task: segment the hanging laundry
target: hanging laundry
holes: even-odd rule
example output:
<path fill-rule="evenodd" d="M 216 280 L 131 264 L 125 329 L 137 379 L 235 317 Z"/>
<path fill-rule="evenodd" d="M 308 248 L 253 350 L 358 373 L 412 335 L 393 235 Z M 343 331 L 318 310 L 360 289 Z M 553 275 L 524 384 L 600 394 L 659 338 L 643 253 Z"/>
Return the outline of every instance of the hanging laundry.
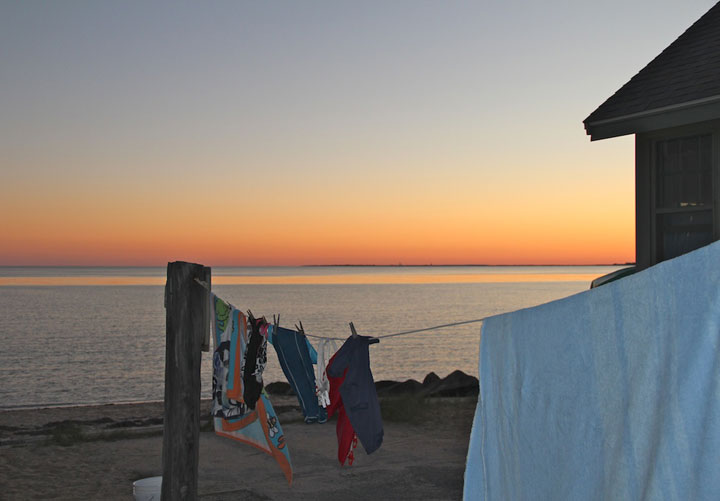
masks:
<path fill-rule="evenodd" d="M 259 395 L 255 403 L 254 410 L 249 408 L 243 398 L 244 390 L 243 370 L 242 363 L 248 347 L 247 319 L 241 312 L 213 294 L 212 306 L 214 322 L 213 336 L 216 348 L 213 354 L 213 413 L 215 434 L 252 445 L 273 457 L 279 465 L 290 485 L 292 483 L 293 471 L 288 448 L 284 436 L 282 428 L 267 394 L 261 386 Z"/>
<path fill-rule="evenodd" d="M 274 457 L 286 477 L 288 484 L 292 484 L 293 471 L 288 448 L 285 439 L 282 428 L 267 394 L 263 388 L 256 405 L 256 409 L 248 413 L 243 417 L 236 420 L 227 420 L 215 417 L 215 434 L 252 445 L 258 449 Z"/>
<path fill-rule="evenodd" d="M 244 314 L 214 295 L 212 302 L 214 321 L 214 333 L 215 349 L 213 355 L 213 375 L 212 392 L 213 398 L 212 415 L 220 418 L 231 419 L 243 416 L 249 410 L 243 399 L 243 384 L 239 368 L 236 364 L 242 363 L 247 341 L 247 320 Z"/>
<path fill-rule="evenodd" d="M 316 372 L 317 396 L 319 405 L 326 408 L 330 403 L 329 394 L 330 388 L 330 384 L 326 373 L 326 369 L 330 358 L 337 350 L 337 345 L 333 339 L 321 339 L 318 345 Z"/>
<path fill-rule="evenodd" d="M 267 336 L 268 324 L 264 317 L 255 320 L 251 314 L 250 319 L 251 332 L 244 358 L 242 373 L 242 377 L 244 385 L 243 398 L 246 404 L 250 409 L 254 409 L 257 401 L 263 389 L 263 381 L 262 376 L 267 360 Z"/>
<path fill-rule="evenodd" d="M 328 377 L 340 377 L 345 375 L 345 379 L 339 389 L 343 404 L 350 422 L 365 450 L 369 454 L 378 449 L 382 443 L 384 434 L 379 403 L 370 367 L 369 356 L 369 345 L 380 341 L 378 339 L 365 336 L 350 336 L 343 345 L 333 357 L 327 369 Z"/>
<path fill-rule="evenodd" d="M 301 332 L 280 327 L 269 326 L 268 333 L 268 339 L 275 348 L 283 372 L 296 394 L 302 410 L 306 424 L 327 422 L 327 412 L 318 403 L 316 392 L 316 382 L 313 367 L 312 347 L 307 339 Z M 314 355 L 317 361 L 317 354 L 313 348 Z"/>
<path fill-rule="evenodd" d="M 526 499 L 718 499 L 720 491 L 720 409 L 718 348 L 720 344 L 720 241 L 618 280 L 550 303 L 488 318 L 482 326 L 479 363 L 480 391 L 468 448 L 464 487 L 464 500 Z"/>
<path fill-rule="evenodd" d="M 327 407 L 328 416 L 333 416 L 337 412 L 336 432 L 338 443 L 338 459 L 341 465 L 344 465 L 347 459 L 348 465 L 352 465 L 354 458 L 354 450 L 357 444 L 357 437 L 345 410 L 340 392 L 340 388 L 344 381 L 348 370 L 347 366 L 339 377 L 334 377 L 328 374 L 329 386 L 329 399 Z M 335 356 L 333 355 L 328 364 L 328 370 L 334 361 Z"/>

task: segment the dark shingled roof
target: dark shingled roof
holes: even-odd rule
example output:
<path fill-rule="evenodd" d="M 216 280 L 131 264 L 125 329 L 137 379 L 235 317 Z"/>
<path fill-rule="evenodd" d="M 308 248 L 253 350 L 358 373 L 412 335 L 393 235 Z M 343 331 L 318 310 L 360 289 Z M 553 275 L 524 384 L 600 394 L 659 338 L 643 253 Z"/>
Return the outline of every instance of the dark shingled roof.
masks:
<path fill-rule="evenodd" d="M 613 95 L 609 98 L 584 120 L 586 128 L 593 123 L 689 102 L 709 98 L 720 95 L 720 1 Z"/>

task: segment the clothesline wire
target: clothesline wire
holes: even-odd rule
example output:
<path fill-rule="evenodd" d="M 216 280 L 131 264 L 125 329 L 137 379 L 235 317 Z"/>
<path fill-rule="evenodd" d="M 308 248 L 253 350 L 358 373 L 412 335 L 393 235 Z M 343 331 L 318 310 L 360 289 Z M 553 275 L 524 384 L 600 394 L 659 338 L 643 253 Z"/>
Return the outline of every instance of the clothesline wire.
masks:
<path fill-rule="evenodd" d="M 411 330 L 376 336 L 372 336 L 378 339 L 411 334 L 447 328 L 468 324 L 481 322 L 490 317 L 482 317 L 484 318 L 456 322 L 452 323 L 429 327 Z M 346 338 L 320 336 L 306 333 L 305 335 L 310 337 L 322 339 L 345 340 Z"/>
<path fill-rule="evenodd" d="M 481 322 L 490 317 L 484 317 L 482 318 L 462 321 L 445 324 L 429 327 L 398 332 L 376 336 L 372 336 L 379 339 L 418 333 L 463 325 Z M 305 333 L 306 336 L 321 339 L 336 340 L 343 341 L 347 338 L 321 336 Z M 208 283 L 197 278 L 193 280 L 196 282 L 211 293 Z"/>

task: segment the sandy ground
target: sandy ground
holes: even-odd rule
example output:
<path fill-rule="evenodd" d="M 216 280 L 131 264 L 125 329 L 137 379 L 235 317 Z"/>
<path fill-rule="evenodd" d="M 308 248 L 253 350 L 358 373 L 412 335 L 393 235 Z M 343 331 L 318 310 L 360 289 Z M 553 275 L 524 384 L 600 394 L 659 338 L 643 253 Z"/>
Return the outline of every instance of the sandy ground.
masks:
<path fill-rule="evenodd" d="M 209 431 L 202 432 L 200 440 L 199 498 L 213 500 L 248 499 L 375 499 L 461 499 L 464 467 L 476 397 L 427 399 L 412 418 L 384 418 L 385 437 L 382 448 L 368 456 L 359 444 L 354 465 L 341 467 L 336 459 L 337 447 L 334 420 L 324 424 L 304 425 L 294 397 L 272 397 L 288 443 L 294 470 L 294 484 L 288 486 L 282 473 L 271 457 L 249 446 L 220 437 Z M 162 403 L 153 403 L 0 412 L 0 499 L 132 499 L 132 484 L 136 479 L 161 475 L 162 435 Z"/>

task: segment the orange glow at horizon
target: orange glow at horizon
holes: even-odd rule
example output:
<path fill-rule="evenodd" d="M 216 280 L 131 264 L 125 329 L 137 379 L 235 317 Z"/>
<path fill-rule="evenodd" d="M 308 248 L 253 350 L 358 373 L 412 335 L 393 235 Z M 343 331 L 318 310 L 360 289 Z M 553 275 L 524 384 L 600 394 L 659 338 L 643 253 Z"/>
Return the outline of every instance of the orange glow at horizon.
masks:
<path fill-rule="evenodd" d="M 524 209 L 471 206 L 456 209 L 436 206 L 434 214 L 416 206 L 414 215 L 391 212 L 384 215 L 370 211 L 365 214 L 340 208 L 327 214 L 313 214 L 303 210 L 242 216 L 213 208 L 185 213 L 174 219 L 160 207 L 127 208 L 123 210 L 108 210 L 100 201 L 85 214 L 70 206 L 47 207 L 36 213 L 26 213 L 0 223 L 0 230 L 4 236 L 0 254 L 0 265 L 159 265 L 176 260 L 194 261 L 213 266 L 241 266 L 343 264 L 413 265 L 432 264 L 614 264 L 634 261 L 634 227 L 631 208 L 621 207 L 611 212 L 587 210 L 573 212 L 560 207 L 544 207 L 529 218 Z"/>
<path fill-rule="evenodd" d="M 80 183 L 59 176 L 54 182 L 35 186 L 30 178 L 11 191 L 0 189 L 0 233 L 4 236 L 0 249 L 0 265 L 160 265 L 180 259 L 215 266 L 338 265 L 350 264 L 405 265 L 443 264 L 542 265 L 618 264 L 634 261 L 634 204 L 631 157 L 626 147 L 614 169 L 624 177 L 610 176 L 592 180 L 576 175 L 572 159 L 528 171 L 520 183 L 512 165 L 482 170 L 469 159 L 458 160 L 463 179 L 438 177 L 437 169 L 419 160 L 416 172 L 406 179 L 408 167 L 386 172 L 380 191 L 376 184 L 381 172 L 348 175 L 348 179 L 310 177 L 279 181 L 272 189 L 251 190 L 238 175 L 223 184 L 222 178 L 191 176 L 168 179 L 153 173 L 141 184 L 125 178 L 118 169 L 108 178 Z M 199 189 L 212 183 L 212 191 Z"/>
<path fill-rule="evenodd" d="M 326 284 L 400 284 L 487 283 L 566 282 L 590 282 L 601 275 L 589 273 L 440 273 L 432 275 L 415 273 L 411 270 L 407 273 L 397 274 L 358 273 L 354 274 L 267 276 L 216 276 L 212 278 L 213 285 L 245 285 Z M 166 277 L 107 277 L 103 276 L 65 277 L 49 276 L 51 277 L 0 277 L 0 286 L 76 286 L 99 285 L 165 285 Z"/>
<path fill-rule="evenodd" d="M 27 235 L 17 232 L 6 239 L 0 253 L 0 265 L 159 265 L 176 260 L 194 261 L 213 266 L 251 266 L 375 264 L 379 265 L 468 264 L 547 264 L 614 264 L 634 261 L 632 228 L 625 231 L 612 231 L 598 224 L 590 228 L 554 227 L 529 228 L 525 231 L 479 230 L 477 234 L 469 235 L 462 229 L 452 234 L 452 228 L 440 228 L 427 234 L 407 228 L 403 231 L 394 226 L 346 235 L 339 228 L 328 228 L 326 237 L 303 231 L 286 236 L 265 232 L 245 233 L 239 229 L 235 236 L 219 230 L 205 229 L 186 235 L 181 228 L 164 228 L 154 231 L 150 228 L 122 229 L 109 233 L 66 229 L 67 235 Z"/>

